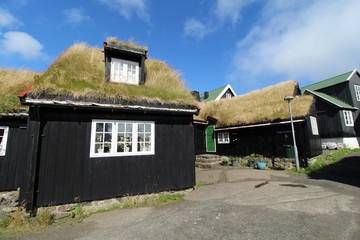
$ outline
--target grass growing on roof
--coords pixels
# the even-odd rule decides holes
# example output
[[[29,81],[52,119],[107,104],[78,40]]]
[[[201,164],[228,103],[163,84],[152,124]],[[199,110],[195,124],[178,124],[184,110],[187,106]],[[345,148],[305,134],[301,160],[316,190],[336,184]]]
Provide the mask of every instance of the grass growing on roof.
[[[43,75],[35,81],[35,87],[30,91],[37,96],[44,94],[63,95],[73,97],[78,99],[85,98],[97,98],[113,100],[143,101],[161,103],[170,103],[182,105],[189,105],[194,104],[194,100],[192,96],[181,79],[179,72],[171,68],[164,62],[151,59],[147,59],[145,63],[145,70],[146,80],[145,85],[138,86],[105,82],[105,65],[103,61],[104,56],[100,49],[89,47],[85,44],[76,44],[67,50]]]
[[[288,95],[294,95],[294,91],[297,86],[297,83],[293,81],[288,81],[263,89],[254,91],[244,95],[240,95],[229,99],[223,99],[206,103],[201,103],[200,119],[204,119],[208,116],[218,119],[218,126],[226,126],[246,124],[271,121],[279,119],[289,119],[289,113],[287,101],[284,101],[284,97]],[[296,117],[304,116],[308,114],[313,101],[313,96],[304,95],[303,96],[295,97],[291,104],[292,104],[293,116]]]
[[[16,110],[25,109],[21,105],[19,100],[17,96],[19,94],[28,87],[34,83],[34,77],[41,74],[39,73],[23,69],[19,70],[0,68],[0,113],[7,113],[12,112]]]
[[[115,37],[107,37],[106,42],[109,43],[119,45],[126,47],[138,49],[146,51],[147,50],[148,50],[146,46],[140,46],[135,42],[134,38],[130,38],[129,40],[125,41],[121,41],[119,40]]]

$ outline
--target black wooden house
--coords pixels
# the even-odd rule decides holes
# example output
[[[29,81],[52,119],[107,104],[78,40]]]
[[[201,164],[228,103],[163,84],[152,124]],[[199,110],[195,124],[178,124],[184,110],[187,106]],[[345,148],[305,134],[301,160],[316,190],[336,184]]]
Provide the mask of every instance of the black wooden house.
[[[322,153],[320,137],[318,132],[314,98],[310,96],[300,96],[300,90],[296,82],[285,82],[280,84],[233,98],[214,101],[201,105],[200,115],[196,119],[195,129],[196,133],[197,154],[208,153],[214,153],[219,155],[234,156],[246,156],[253,153],[260,154],[269,157],[282,157],[293,158],[292,145],[293,145],[289,111],[287,101],[284,101],[284,97],[288,95],[295,96],[292,106],[294,115],[294,119],[295,133],[299,155],[304,160]],[[205,139],[205,144],[200,142]]]
[[[82,45],[76,45],[68,49],[35,83],[34,87],[21,97],[22,104],[29,106],[27,163],[28,179],[21,188],[21,200],[26,202],[27,209],[31,210],[40,206],[69,203],[76,201],[89,201],[121,196],[189,188],[195,185],[194,161],[195,157],[194,140],[194,132],[192,124],[193,115],[198,112],[192,96],[185,88],[177,72],[169,67],[165,63],[147,58],[147,50],[136,46],[125,46],[122,42],[108,42],[104,43],[104,51]]]
[[[319,130],[323,146],[330,148],[340,147],[359,148],[360,129],[360,120],[359,116],[360,100],[360,74],[355,68],[355,70],[330,78],[302,88],[302,93],[313,95],[316,99],[316,109],[319,125]]]

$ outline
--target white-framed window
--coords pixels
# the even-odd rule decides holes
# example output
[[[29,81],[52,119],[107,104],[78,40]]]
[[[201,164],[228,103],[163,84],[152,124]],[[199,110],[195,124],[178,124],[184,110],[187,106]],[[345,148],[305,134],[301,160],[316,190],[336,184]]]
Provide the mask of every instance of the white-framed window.
[[[93,120],[92,123],[91,136],[90,157],[126,156],[135,155],[152,155],[155,151],[155,124],[151,121],[134,121],[112,120]]]
[[[115,58],[111,58],[111,75],[110,80],[111,82],[124,83],[132,84],[137,85],[139,84],[139,63],[137,62],[129,61]]]
[[[231,98],[232,96],[232,94],[228,92],[225,94],[225,98]]]
[[[355,93],[357,101],[360,101],[360,85],[354,85],[355,91]]]
[[[353,117],[352,112],[350,111],[344,111],[346,110],[343,111],[344,115],[345,125],[348,126],[354,126]]]
[[[8,135],[9,127],[0,126],[0,156],[5,156],[6,152],[7,141]]]
[[[217,135],[218,139],[218,143],[221,144],[226,144],[230,143],[229,132],[219,132]]]
[[[317,123],[317,119],[315,117],[311,116],[310,117],[310,122],[313,136],[314,135],[319,135],[318,127]]]

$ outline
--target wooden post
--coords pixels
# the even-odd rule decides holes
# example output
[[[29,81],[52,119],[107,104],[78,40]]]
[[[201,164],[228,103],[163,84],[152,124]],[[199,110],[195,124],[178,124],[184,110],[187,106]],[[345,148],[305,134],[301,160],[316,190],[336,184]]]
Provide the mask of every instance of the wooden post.
[[[26,211],[30,212],[31,215],[34,216],[36,212],[36,202],[38,173],[38,169],[40,142],[41,127],[40,118],[40,110],[38,106],[33,106],[35,107],[30,107],[29,116],[29,132],[31,139],[30,139],[28,155],[29,159],[29,165],[28,169],[29,173],[29,181],[27,185],[26,203],[25,205]]]

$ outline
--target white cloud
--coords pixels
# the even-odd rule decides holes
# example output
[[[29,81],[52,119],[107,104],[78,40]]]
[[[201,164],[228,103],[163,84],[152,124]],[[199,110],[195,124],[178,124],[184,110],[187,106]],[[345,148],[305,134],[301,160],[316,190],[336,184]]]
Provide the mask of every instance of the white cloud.
[[[241,13],[244,8],[256,0],[217,0],[214,9],[210,13],[209,19],[213,19],[211,21],[203,22],[199,20],[194,18],[190,18],[185,21],[184,26],[184,35],[194,37],[200,39],[204,38],[207,35],[214,32],[223,27],[226,22],[229,21],[234,25],[241,19]]]
[[[21,23],[21,22],[14,17],[10,12],[5,9],[0,7],[0,28],[7,27],[16,27],[22,24]]]
[[[349,71],[357,67],[360,62],[360,33],[357,29],[360,18],[360,2],[356,0],[342,1],[344,0],[329,1],[325,0],[305,1],[301,4],[291,5],[287,4],[281,5],[282,1],[271,1],[264,7],[263,16],[260,23],[252,28],[245,38],[238,42],[232,69],[229,80],[249,78],[257,82],[261,81],[265,83],[270,76],[281,76],[287,78],[278,80],[295,79],[310,79],[314,81],[322,80],[323,76],[329,77]]]
[[[146,22],[150,22],[150,16],[148,12],[148,0],[98,0],[102,3],[103,3],[108,6],[111,10],[115,10],[116,11],[122,16],[126,19],[129,20],[131,19],[133,15],[135,15],[139,18]]]
[[[215,10],[215,14],[221,22],[223,22],[228,19],[230,19],[233,24],[235,24],[240,20],[241,16],[241,12],[245,6],[246,6],[253,2],[255,0],[217,0]]]
[[[84,10],[81,8],[71,8],[73,9],[68,9],[64,11],[65,17],[66,15],[66,21],[71,24],[78,24],[82,22],[90,19],[90,17],[84,14]]]
[[[194,18],[190,18],[186,20],[184,24],[184,35],[187,36],[191,36],[200,39],[204,38],[207,34],[211,32],[211,30],[207,28],[207,26],[201,22]]]
[[[0,47],[2,50],[0,54],[10,55],[15,54],[19,55],[25,59],[36,59],[41,58],[41,59],[45,57],[45,55],[42,51],[43,47],[41,43],[27,33],[23,32],[11,31],[2,35],[0,39]]]

